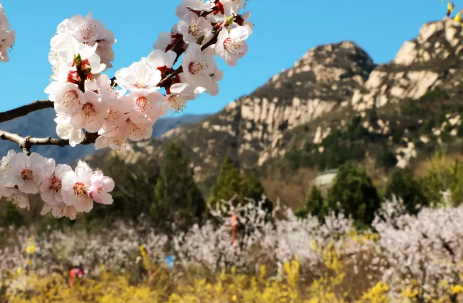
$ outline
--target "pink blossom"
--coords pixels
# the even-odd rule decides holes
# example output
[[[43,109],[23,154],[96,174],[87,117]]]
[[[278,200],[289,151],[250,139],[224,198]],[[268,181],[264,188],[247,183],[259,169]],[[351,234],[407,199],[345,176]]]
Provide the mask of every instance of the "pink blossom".
[[[90,212],[93,207],[93,200],[90,196],[90,192],[92,184],[91,178],[92,176],[92,170],[85,162],[79,161],[75,171],[68,171],[63,174],[62,181],[62,190],[63,200],[66,205],[75,207],[77,211],[82,212]]]
[[[108,115],[108,107],[107,103],[102,101],[96,93],[89,91],[84,93],[85,98],[85,102],[80,109],[73,114],[70,122],[73,127],[77,129],[85,128],[85,130],[92,133],[96,133],[104,125],[105,119]]]
[[[109,177],[103,175],[102,171],[95,171],[92,176],[91,181],[92,179],[91,196],[94,201],[101,204],[110,205],[113,203],[113,199],[109,192],[113,191],[115,186],[113,179]]]
[[[58,114],[65,115],[71,115],[80,109],[86,102],[83,92],[79,89],[77,85],[72,83],[64,83],[52,82],[45,91],[50,95],[49,97],[51,101],[54,101],[54,106],[55,110]]]
[[[55,161],[52,159],[48,159],[47,166],[44,179],[40,188],[41,196],[44,202],[51,206],[56,206],[63,201],[62,190],[62,178],[65,173],[73,169],[68,165],[62,165],[60,164],[55,167]]]

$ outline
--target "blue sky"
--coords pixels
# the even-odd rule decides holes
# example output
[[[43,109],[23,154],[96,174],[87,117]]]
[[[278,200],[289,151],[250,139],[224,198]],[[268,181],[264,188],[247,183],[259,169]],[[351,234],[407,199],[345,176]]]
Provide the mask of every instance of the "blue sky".
[[[192,114],[213,113],[218,111],[231,101],[251,92],[281,70],[290,67],[311,48],[317,45],[351,39],[367,51],[376,63],[387,62],[393,58],[404,41],[415,37],[423,23],[444,18],[447,6],[439,0],[385,0],[381,1],[363,0],[332,0],[328,1],[302,0],[249,0],[247,8],[253,12],[252,20],[256,25],[253,34],[248,41],[250,49],[248,55],[232,68],[220,62],[219,67],[225,71],[225,77],[220,83],[220,94],[215,98],[205,95],[189,103],[184,113]],[[13,29],[17,30],[16,43],[10,55],[10,63],[0,64],[0,112],[47,97],[42,91],[48,84],[51,71],[47,58],[50,38],[55,34],[57,24],[75,14],[85,15],[90,12],[114,32],[118,41],[114,47],[116,55],[115,67],[107,72],[111,76],[118,70],[151,53],[153,43],[161,31],[168,31],[178,20],[174,13],[181,0],[82,0],[76,1],[52,0],[42,1],[20,0],[1,0]]]

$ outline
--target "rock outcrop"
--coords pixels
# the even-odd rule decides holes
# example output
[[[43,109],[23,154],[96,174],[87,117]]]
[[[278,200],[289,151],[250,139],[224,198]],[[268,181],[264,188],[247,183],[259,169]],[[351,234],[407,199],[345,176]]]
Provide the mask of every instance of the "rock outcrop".
[[[322,117],[329,112],[338,111],[349,105],[355,90],[362,87],[375,66],[368,54],[353,42],[342,42],[335,44],[330,44],[317,47],[311,50],[296,62],[294,66],[275,76],[251,94],[231,103],[216,115],[210,117],[194,128],[183,132],[177,137],[183,140],[188,140],[187,144],[191,150],[191,155],[196,168],[197,176],[202,179],[217,171],[226,153],[234,157],[246,168],[258,167],[268,159],[281,153],[278,148],[284,139],[284,134],[293,129]]]
[[[352,101],[352,105],[356,110],[361,111],[374,107],[378,108],[392,102],[398,102],[405,99],[417,99],[438,86],[450,92],[461,85],[462,70],[456,68],[461,65],[463,51],[463,29],[461,24],[450,19],[442,21],[427,23],[420,29],[418,38],[405,42],[394,60],[390,63],[378,66],[370,75],[364,87],[355,91]]]

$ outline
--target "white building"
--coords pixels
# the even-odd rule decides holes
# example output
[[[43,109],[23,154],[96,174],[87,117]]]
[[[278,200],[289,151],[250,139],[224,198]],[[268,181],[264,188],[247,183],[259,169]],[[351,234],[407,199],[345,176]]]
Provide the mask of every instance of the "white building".
[[[335,178],[337,173],[337,169],[331,169],[333,170],[328,170],[318,175],[315,180],[315,185],[321,189],[326,189],[330,187],[333,183],[334,179]]]

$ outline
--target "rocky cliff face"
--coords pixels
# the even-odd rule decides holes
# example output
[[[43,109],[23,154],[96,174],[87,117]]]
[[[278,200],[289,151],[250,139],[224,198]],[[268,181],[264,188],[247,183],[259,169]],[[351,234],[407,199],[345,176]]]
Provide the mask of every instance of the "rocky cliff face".
[[[187,140],[197,177],[202,179],[217,171],[225,155],[230,155],[239,161],[243,167],[250,168],[259,166],[271,157],[281,154],[279,148],[286,132],[323,116],[328,112],[341,111],[343,107],[348,106],[356,89],[360,89],[365,83],[374,67],[374,63],[367,53],[352,42],[344,42],[316,47],[311,50],[295,63],[293,67],[275,76],[251,94],[229,104],[226,108],[216,115],[210,117],[194,128],[186,130],[176,137],[182,140]]]
[[[378,66],[370,75],[364,87],[355,91],[352,101],[354,108],[360,111],[374,106],[381,107],[392,102],[398,102],[407,98],[417,99],[436,87],[440,87],[451,93],[459,93],[455,88],[461,86],[461,77],[463,72],[457,67],[461,66],[463,45],[462,25],[450,19],[426,24],[421,29],[417,38],[413,40],[405,42],[394,60],[387,64]]]
[[[326,152],[323,146],[323,139],[331,133],[345,129],[354,116],[362,117],[361,126],[374,144],[388,147],[396,154],[399,166],[405,166],[418,155],[417,146],[421,146],[423,154],[431,152],[435,146],[449,141],[449,136],[456,138],[463,133],[460,126],[460,115],[463,110],[459,109],[463,75],[463,34],[461,25],[449,19],[425,24],[421,29],[417,38],[404,43],[393,62],[376,66],[366,52],[352,42],[344,42],[319,46],[309,51],[290,68],[275,76],[252,93],[231,103],[220,112],[189,128],[175,129],[165,136],[165,140],[178,139],[183,141],[197,179],[201,181],[217,174],[224,157],[228,155],[238,161],[243,168],[256,168],[267,161],[291,151],[301,149],[306,143],[319,144],[318,153]],[[124,151],[124,157],[131,153],[136,153],[138,158],[155,156],[159,149],[154,147],[155,141],[132,146],[132,151]],[[367,156],[376,154],[374,149],[365,151]],[[371,119],[371,111],[375,111],[375,119]]]

